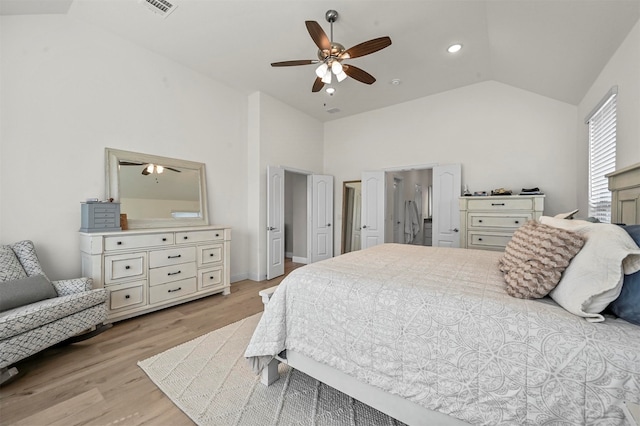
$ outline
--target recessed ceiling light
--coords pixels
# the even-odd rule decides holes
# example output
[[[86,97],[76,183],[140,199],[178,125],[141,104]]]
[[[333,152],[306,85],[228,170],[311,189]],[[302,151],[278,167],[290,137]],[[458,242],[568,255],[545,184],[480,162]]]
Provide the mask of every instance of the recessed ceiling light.
[[[328,87],[327,89],[326,87],[326,93],[330,94],[328,95],[333,95],[335,93],[336,89],[332,87]]]
[[[461,50],[462,46],[462,44],[454,44],[450,46],[449,46],[447,50],[450,53],[455,53]]]
[[[395,78],[390,81],[390,84],[395,85],[396,85],[396,86],[401,84],[401,80],[396,78]]]

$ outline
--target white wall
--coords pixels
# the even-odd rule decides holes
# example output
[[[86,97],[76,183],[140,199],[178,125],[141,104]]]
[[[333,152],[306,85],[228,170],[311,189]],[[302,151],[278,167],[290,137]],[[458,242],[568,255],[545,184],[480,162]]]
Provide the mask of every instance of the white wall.
[[[340,206],[342,181],[360,179],[361,171],[425,164],[462,163],[462,181],[472,191],[487,191],[502,187],[518,191],[524,187],[538,186],[547,194],[545,213],[552,214],[573,209],[576,205],[576,172],[575,151],[577,107],[492,81],[468,86],[386,108],[325,123],[325,173],[336,176],[336,205]],[[341,229],[341,208],[336,207],[336,232]],[[338,233],[335,239],[339,245],[340,238]]]
[[[263,93],[255,93],[249,96],[249,185],[248,189],[249,205],[249,239],[251,244],[249,250],[250,269],[249,278],[257,281],[266,279],[266,166],[280,166],[313,173],[322,173],[323,157],[323,126],[321,122]]]
[[[620,169],[640,162],[640,21],[638,21],[623,43],[619,47],[578,106],[578,132],[576,153],[578,188],[578,206],[586,216],[588,209],[588,128],[584,121],[587,116],[614,84],[618,86],[617,104],[616,155],[616,168]]]
[[[52,279],[78,276],[80,272],[78,233],[80,225],[80,201],[90,197],[105,198],[104,148],[109,147],[206,163],[210,222],[234,227],[231,258],[231,276],[245,274],[248,269],[247,205],[247,98],[242,94],[178,64],[96,28],[79,23],[62,14],[1,17],[1,80],[2,94],[0,158],[0,242],[8,243],[23,239],[34,240],[44,268]]]

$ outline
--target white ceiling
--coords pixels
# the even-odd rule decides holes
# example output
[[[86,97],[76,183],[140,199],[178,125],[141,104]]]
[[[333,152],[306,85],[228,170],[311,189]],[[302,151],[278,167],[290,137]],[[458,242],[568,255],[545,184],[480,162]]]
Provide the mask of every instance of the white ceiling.
[[[327,121],[383,107],[483,81],[494,80],[572,104],[578,104],[609,59],[640,17],[640,0],[470,0],[318,1],[172,0],[178,7],[165,19],[149,10],[139,0],[2,0],[2,14],[31,13],[53,13],[51,4],[58,3],[58,11],[83,22],[92,23],[248,94],[257,91],[266,93],[322,121]],[[393,44],[384,50],[349,61],[378,78],[371,87],[349,78],[335,86],[338,92],[333,96],[311,92],[315,65],[273,68],[271,62],[299,59],[315,59],[317,50],[305,27],[304,20],[316,20],[329,35],[330,27],[324,16],[328,9],[336,9],[341,16],[334,26],[334,40],[348,47],[376,37],[390,36]],[[446,47],[455,42],[463,43],[463,49],[455,56],[446,52]],[[392,79],[401,79],[401,85],[389,84]],[[341,112],[327,113],[330,108],[338,108]]]

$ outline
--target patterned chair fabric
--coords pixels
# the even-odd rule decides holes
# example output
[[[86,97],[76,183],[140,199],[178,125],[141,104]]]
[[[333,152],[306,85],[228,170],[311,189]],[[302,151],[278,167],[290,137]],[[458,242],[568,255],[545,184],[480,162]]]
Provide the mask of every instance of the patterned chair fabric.
[[[55,298],[45,300],[16,308],[0,313],[0,368],[5,368],[18,361],[65,340],[104,322],[107,317],[106,299],[108,295],[105,289],[92,289],[92,281],[88,278],[69,279],[51,282],[59,295]],[[14,244],[0,246],[0,282],[18,279],[39,275],[45,275],[40,265],[33,243],[29,241],[21,241]]]

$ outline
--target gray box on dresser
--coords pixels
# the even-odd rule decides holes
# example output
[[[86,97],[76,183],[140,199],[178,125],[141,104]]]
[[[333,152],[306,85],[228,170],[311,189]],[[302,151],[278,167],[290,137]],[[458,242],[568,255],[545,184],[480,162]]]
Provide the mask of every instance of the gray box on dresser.
[[[81,203],[81,232],[93,232],[120,231],[120,203],[110,202],[93,202],[91,203]]]
[[[220,226],[204,226],[202,227],[150,229],[140,229],[118,232],[80,232],[80,245],[83,275],[93,278],[94,288],[105,288],[109,290],[109,322],[125,319],[217,293],[230,294],[230,256],[231,228]]]

